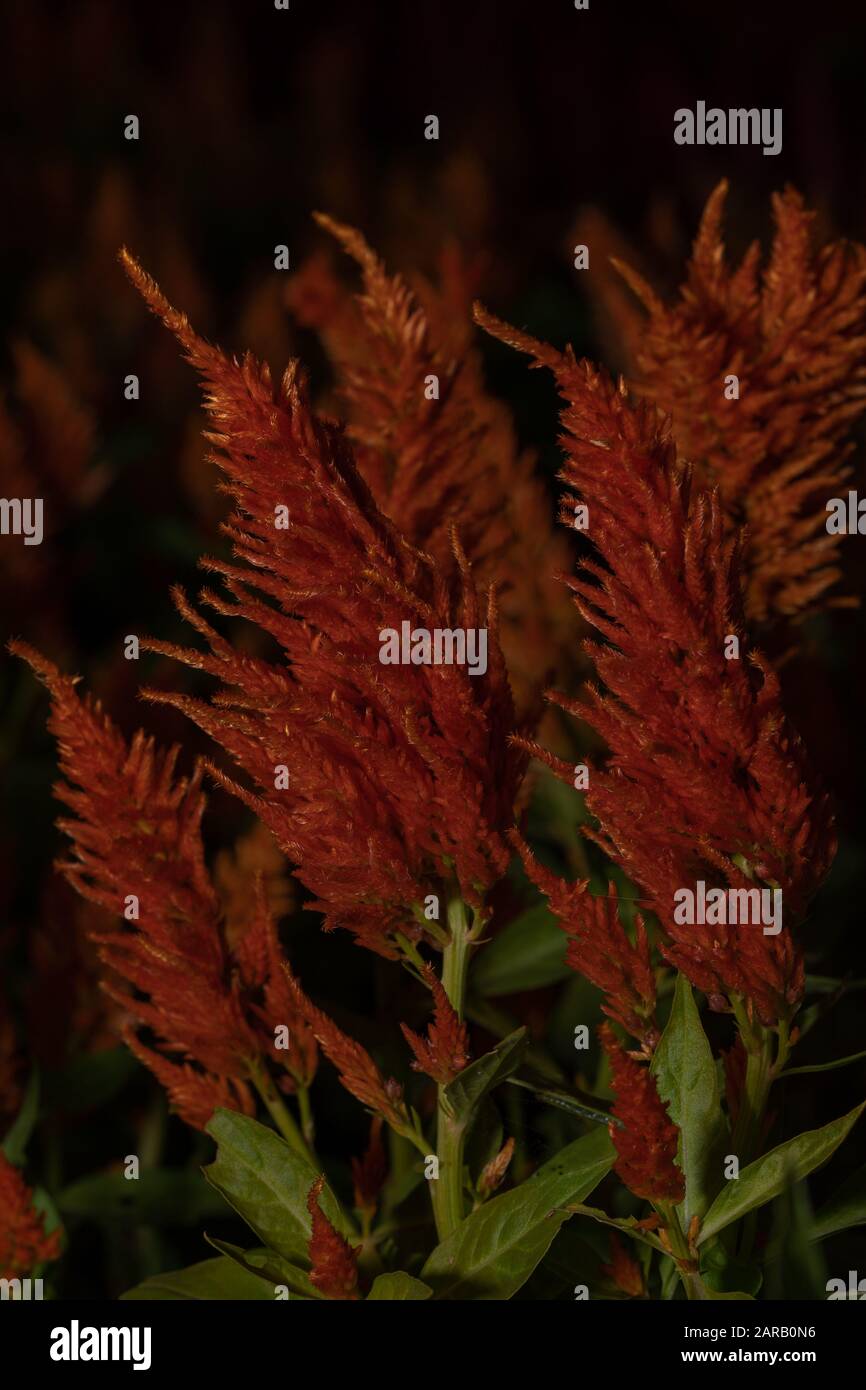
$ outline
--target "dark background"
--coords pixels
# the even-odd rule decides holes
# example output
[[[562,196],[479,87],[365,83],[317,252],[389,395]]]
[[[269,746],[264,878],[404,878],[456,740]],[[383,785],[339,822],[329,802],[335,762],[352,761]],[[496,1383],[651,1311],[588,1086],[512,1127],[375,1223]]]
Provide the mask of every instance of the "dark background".
[[[116,248],[125,240],[200,330],[233,351],[250,346],[279,369],[297,351],[327,386],[327,364],[315,336],[292,325],[273,263],[273,245],[288,243],[294,269],[324,241],[309,216],[318,207],[361,228],[394,269],[430,271],[450,238],[483,259],[482,295],[495,310],[538,335],[617,365],[571,255],[581,217],[597,208],[662,287],[676,286],[704,201],[721,176],[730,179],[729,242],[734,254],[770,229],[769,194],[792,181],[818,211],[820,233],[866,239],[866,167],[862,154],[866,23],[861,6],[592,2],[580,13],[570,1],[379,4],[292,0],[289,12],[252,0],[235,4],[7,3],[0,20],[0,103],[3,112],[2,365],[8,403],[44,488],[50,531],[28,570],[9,572],[3,539],[3,632],[30,639],[104,698],[127,732],[143,722],[161,737],[183,737],[188,758],[199,746],[183,721],[135,701],[138,680],[176,684],[187,677],[152,660],[135,665],[119,658],[126,632],[180,635],[167,590],[176,579],[195,589],[197,557],[218,546],[219,508],[204,485],[195,382],[166,335],[149,319],[115,263]],[[784,667],[786,700],[838,802],[842,848],[804,931],[810,970],[857,981],[866,974],[863,920],[863,615],[842,609],[805,626],[800,656]],[[26,1013],[29,931],[45,909],[54,853],[53,747],[44,730],[45,699],[30,676],[4,655],[0,667],[3,846],[2,931],[7,993],[20,1018]],[[40,458],[38,405],[16,396],[15,347],[25,339],[57,364],[95,424],[92,454],[74,478]],[[783,152],[766,158],[758,148],[681,148],[673,142],[673,111],[702,99],[709,105],[783,107]],[[556,465],[555,399],[546,382],[503,348],[484,343],[491,384],[512,405],[522,436],[552,480]],[[297,928],[312,980],[359,1015],[376,1011],[376,963],[343,941],[329,940],[324,959],[315,925]],[[863,1094],[863,1063],[798,1083],[789,1133],[843,1113]],[[86,1224],[77,1238],[76,1288],[104,1294],[148,1267],[144,1254],[104,1245]],[[128,1119],[90,1119],[66,1144],[64,1181],[111,1162],[128,1137]],[[852,989],[803,1044],[803,1063],[853,1052],[862,1046],[862,994]],[[231,840],[236,812],[215,796],[208,831],[215,845]],[[863,542],[853,537],[844,546],[848,592],[863,590]],[[174,1120],[165,1140],[167,1160],[198,1154]],[[195,1238],[178,1235],[169,1250],[189,1259],[205,1257]],[[137,1072],[130,1084],[135,1107],[150,1105],[147,1081]],[[141,401],[123,400],[123,377],[141,375]],[[859,1162],[854,1142],[836,1160],[837,1177]],[[356,1117],[341,1155],[356,1152],[364,1133]],[[140,117],[141,139],[123,139],[124,116]],[[424,117],[439,116],[439,142],[423,139]]]

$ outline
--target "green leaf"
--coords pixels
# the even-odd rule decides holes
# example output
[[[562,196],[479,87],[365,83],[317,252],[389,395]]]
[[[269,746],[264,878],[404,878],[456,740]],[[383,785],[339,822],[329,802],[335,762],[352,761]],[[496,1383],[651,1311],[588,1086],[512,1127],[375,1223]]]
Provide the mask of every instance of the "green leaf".
[[[668,1104],[668,1113],[680,1130],[678,1161],[685,1175],[686,1193],[682,1206],[683,1226],[687,1230],[694,1214],[702,1218],[722,1184],[722,1161],[727,1131],[721,1108],[717,1071],[710,1046],[703,1029],[691,986],[684,976],[678,975],[671,1014],[655,1052],[652,1068],[661,1098]]]
[[[697,1244],[702,1244],[748,1212],[757,1208],[779,1195],[789,1181],[799,1181],[826,1162],[845,1139],[864,1109],[864,1102],[844,1116],[816,1130],[808,1131],[778,1146],[746,1167],[737,1179],[730,1179],[713,1203],[704,1220]]]
[[[444,1101],[457,1127],[467,1126],[484,1097],[519,1066],[528,1045],[528,1033],[525,1027],[513,1032],[493,1049],[472,1063],[444,1088]]]
[[[237,1301],[273,1301],[273,1293],[262,1279],[246,1271],[227,1256],[203,1261],[181,1270],[161,1274],[148,1279],[120,1296],[123,1301],[176,1301],[185,1300],[208,1301],[214,1300]]]
[[[812,1240],[822,1240],[842,1230],[866,1224],[866,1165],[854,1173],[838,1190],[813,1218],[812,1227]]]
[[[539,902],[514,919],[476,956],[471,975],[471,987],[478,996],[490,998],[550,985],[568,977],[571,969],[565,964],[566,936],[555,917],[544,902]]]
[[[640,1229],[637,1217],[619,1218],[611,1217],[601,1209],[577,1203],[570,1207],[575,1214],[585,1216],[596,1222],[620,1231],[639,1242],[658,1251],[663,1251],[663,1247],[659,1239],[650,1232]]]
[[[34,1067],[30,1075],[20,1110],[3,1140],[2,1151],[8,1162],[18,1167],[23,1164],[28,1143],[38,1117],[40,1088],[38,1069]]]
[[[380,1274],[375,1280],[368,1295],[368,1300],[384,1300],[399,1301],[412,1300],[419,1301],[429,1299],[432,1295],[432,1289],[426,1284],[403,1271]]]
[[[561,1109],[597,1124],[621,1126],[621,1122],[609,1113],[580,1101],[573,1094],[547,1085],[543,1082],[522,1077],[511,1076],[507,1079],[509,1084],[529,1090],[538,1100],[555,1108]]]
[[[740,1259],[725,1249],[722,1242],[715,1242],[701,1252],[700,1273],[704,1287],[710,1295],[716,1297],[741,1293],[745,1296],[754,1297],[761,1288],[763,1276],[760,1267],[754,1262]]]
[[[805,1300],[812,1301],[826,1299],[827,1272],[821,1250],[812,1240],[813,1217],[807,1184],[791,1182],[774,1202],[773,1223],[773,1237],[768,1255],[765,1285],[767,1298],[776,1301]]]
[[[200,1171],[154,1169],[143,1171],[137,1179],[126,1179],[122,1173],[103,1174],[83,1179],[67,1187],[57,1198],[57,1205],[64,1218],[85,1217],[104,1222],[117,1222],[135,1225],[151,1223],[158,1226],[197,1225],[212,1218],[226,1218],[229,1214],[224,1199],[203,1180]]]
[[[307,1205],[308,1192],[319,1175],[308,1160],[294,1150],[276,1133],[252,1118],[233,1112],[218,1110],[206,1128],[218,1145],[216,1160],[203,1170],[207,1179],[248,1224],[261,1242],[292,1263],[308,1266],[307,1248],[311,1226]],[[322,1209],[341,1234],[352,1234],[339,1204],[326,1184],[319,1199]]]
[[[555,1235],[571,1214],[564,1208],[587,1197],[611,1168],[615,1155],[607,1132],[599,1129],[569,1145],[516,1189],[493,1198],[467,1217],[455,1231],[432,1252],[420,1274],[433,1288],[436,1299],[505,1300],[519,1289],[545,1255]]]
[[[218,1251],[232,1260],[249,1273],[265,1281],[270,1291],[271,1298],[275,1296],[275,1287],[279,1285],[287,1287],[291,1299],[309,1301],[320,1296],[305,1272],[297,1268],[268,1249],[257,1249],[246,1251],[242,1248],[206,1235],[205,1239]]]
[[[825,1072],[841,1068],[866,1058],[866,1050],[845,1057],[819,1064],[800,1066],[784,1070],[780,1075],[780,1079],[795,1075]]]

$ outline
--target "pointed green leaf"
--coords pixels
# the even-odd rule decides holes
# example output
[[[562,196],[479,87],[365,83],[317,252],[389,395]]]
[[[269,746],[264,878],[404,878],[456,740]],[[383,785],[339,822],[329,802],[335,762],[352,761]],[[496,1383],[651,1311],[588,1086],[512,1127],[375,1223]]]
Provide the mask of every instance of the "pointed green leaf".
[[[457,1300],[508,1300],[521,1287],[543,1257],[564,1221],[569,1219],[568,1205],[586,1198],[611,1168],[615,1155],[607,1132],[599,1129],[569,1145],[520,1186],[489,1201],[466,1218],[456,1230],[432,1252],[421,1272],[422,1279],[433,1287],[435,1298]]]
[[[866,1050],[845,1057],[829,1061],[824,1063],[801,1066],[787,1069],[781,1073],[782,1077],[824,1072],[841,1068],[866,1058]]]
[[[203,1170],[207,1179],[248,1224],[260,1241],[292,1263],[308,1267],[307,1247],[311,1226],[307,1205],[308,1192],[319,1175],[308,1160],[294,1150],[276,1133],[252,1118],[219,1109],[206,1128],[218,1144],[216,1160]],[[326,1185],[320,1197],[321,1208],[339,1231],[348,1235],[346,1219],[336,1199]]]
[[[520,1065],[528,1044],[528,1033],[526,1028],[520,1028],[511,1034],[490,1051],[465,1068],[444,1090],[445,1103],[452,1115],[456,1126],[467,1126],[479,1105],[486,1095]]]
[[[818,1212],[813,1219],[811,1232],[813,1240],[822,1240],[839,1231],[866,1224],[866,1167],[862,1167],[853,1174]]]
[[[204,1181],[200,1172],[157,1168],[143,1171],[137,1179],[128,1179],[121,1173],[100,1174],[79,1180],[62,1191],[57,1198],[57,1206],[65,1218],[75,1217],[137,1225],[152,1223],[159,1226],[198,1225],[210,1219],[229,1216],[224,1199]]]
[[[694,1215],[703,1216],[722,1184],[722,1159],[727,1131],[721,1108],[717,1069],[695,1003],[691,986],[684,976],[678,975],[671,1014],[655,1052],[652,1068],[661,1098],[668,1104],[668,1113],[680,1130],[679,1162],[686,1179],[686,1196],[682,1205],[683,1227],[687,1229]]]
[[[121,1295],[122,1300],[137,1301],[223,1300],[228,1301],[273,1301],[273,1293],[268,1291],[268,1285],[257,1276],[249,1273],[227,1257],[223,1256],[195,1264],[187,1268],[158,1275],[148,1279]]]
[[[529,989],[546,987],[568,977],[570,968],[565,964],[566,936],[555,917],[544,902],[539,902],[511,921],[477,956],[471,974],[471,988],[480,997],[491,998]]]
[[[737,1179],[730,1179],[713,1203],[704,1220],[698,1240],[699,1246],[744,1215],[778,1196],[788,1181],[799,1181],[825,1163],[845,1139],[864,1109],[865,1102],[844,1116],[818,1129],[806,1132],[778,1146],[745,1168]]]
[[[247,1272],[263,1280],[270,1291],[271,1298],[275,1297],[275,1286],[283,1285],[289,1290],[291,1298],[309,1301],[320,1296],[306,1273],[266,1248],[247,1250],[230,1243],[206,1235],[205,1238],[214,1249],[231,1259]]]
[[[611,1217],[603,1210],[580,1203],[570,1205],[570,1209],[576,1214],[585,1216],[596,1222],[620,1231],[639,1242],[658,1251],[664,1250],[660,1240],[650,1232],[640,1228],[637,1217],[621,1218]]]
[[[419,1301],[429,1299],[432,1295],[432,1289],[426,1284],[403,1271],[380,1274],[375,1280],[368,1295],[368,1300],[380,1300],[403,1301],[410,1300]]]

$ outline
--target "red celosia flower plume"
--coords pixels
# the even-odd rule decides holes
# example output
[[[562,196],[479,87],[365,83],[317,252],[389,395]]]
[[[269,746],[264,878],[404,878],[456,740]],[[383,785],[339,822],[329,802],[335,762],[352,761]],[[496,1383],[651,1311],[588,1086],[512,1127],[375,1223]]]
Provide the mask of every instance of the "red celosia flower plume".
[[[848,476],[846,435],[866,407],[866,248],[841,241],[815,250],[811,232],[813,217],[793,188],[773,197],[775,236],[768,262],[761,276],[758,244],[752,245],[736,270],[727,265],[721,227],[728,183],[721,182],[708,201],[679,300],[668,307],[634,271],[617,266],[645,305],[649,317],[630,343],[639,389],[671,414],[678,447],[704,481],[718,485],[723,507],[735,525],[746,524],[744,567],[747,615],[758,621],[798,615],[827,603],[826,591],[839,577],[839,536],[826,533],[826,501],[845,492]],[[738,398],[725,389],[726,376],[738,376]]]
[[[57,822],[72,842],[72,856],[58,866],[79,893],[107,910],[120,924],[96,935],[102,960],[130,989],[108,984],[104,987],[138,1024],[152,1029],[158,1040],[159,1054],[130,1035],[126,1041],[167,1088],[184,1119],[201,1127],[217,1105],[253,1112],[246,1079],[259,1046],[247,1019],[221,934],[219,903],[205,866],[199,827],[204,804],[198,771],[189,779],[175,779],[176,748],[165,753],[140,731],[129,745],[95,702],[77,697],[74,681],[23,643],[13,643],[10,650],[25,658],[52,694],[49,728],[58,739],[62,781],[54,790],[75,816]],[[203,1071],[183,1065],[193,1060]]]
[[[359,467],[382,510],[412,543],[431,555],[446,574],[455,568],[449,529],[458,526],[462,544],[480,584],[495,583],[501,596],[502,643],[521,715],[536,715],[544,680],[566,662],[577,622],[553,576],[570,562],[568,541],[554,530],[547,493],[530,456],[520,453],[509,411],[486,391],[481,360],[474,343],[470,309],[476,279],[455,252],[443,257],[440,284],[416,283],[413,293],[401,277],[389,274],[359,232],[321,215],[317,219],[361,266],[362,293],[352,297],[318,259],[297,274],[289,300],[304,322],[318,328],[333,363]]]
[[[599,1027],[599,1035],[610,1062],[615,1100],[613,1113],[622,1126],[610,1125],[610,1133],[618,1158],[614,1166],[619,1177],[634,1194],[652,1202],[681,1202],[685,1193],[684,1177],[676,1162],[679,1130],[669,1117],[648,1067],[625,1052],[608,1023]]]
[[[595,897],[588,892],[589,879],[570,883],[559,878],[536,860],[520,835],[512,831],[511,839],[520,853],[529,876],[547,896],[551,909],[568,937],[566,964],[605,992],[602,1010],[651,1051],[659,1037],[655,1021],[656,986],[645,925],[640,913],[635,914],[635,945],[631,942],[620,919],[615,884],[609,884],[607,897]]]
[[[288,986],[298,1011],[307,1022],[324,1053],[337,1069],[341,1084],[364,1105],[380,1115],[400,1133],[411,1128],[403,1098],[402,1087],[393,1079],[385,1079],[370,1055],[360,1044],[344,1033],[324,1012],[314,1005],[286,965],[285,974]]]
[[[427,1038],[422,1038],[403,1023],[401,1029],[414,1055],[413,1069],[424,1073],[442,1085],[446,1085],[467,1066],[470,1058],[467,1027],[455,1011],[441,982],[429,964],[424,971],[425,980],[433,995],[434,1003],[434,1019],[429,1028]]]
[[[611,1262],[600,1266],[601,1273],[607,1276],[624,1293],[631,1297],[643,1297],[645,1293],[643,1274],[640,1266],[627,1250],[625,1245],[614,1230],[609,1234]]]
[[[318,1050],[312,1028],[299,1010],[287,978],[284,959],[274,918],[268,906],[264,881],[260,874],[254,885],[251,903],[248,908],[246,929],[237,942],[233,954],[243,982],[250,990],[261,994],[261,1003],[251,1002],[251,1009],[262,1024],[261,1051],[288,1072],[281,1089],[291,1093],[298,1087],[308,1087],[314,1078],[318,1062]],[[282,1044],[284,1035],[276,1030],[287,1030],[285,1045],[277,1045],[277,1037]]]
[[[0,1280],[26,1277],[38,1264],[59,1258],[61,1238],[59,1229],[47,1235],[44,1228],[44,1216],[36,1210],[33,1204],[33,1194],[18,1169],[12,1165],[0,1150]]]
[[[350,1160],[353,1181],[354,1203],[358,1210],[370,1214],[374,1212],[378,1203],[379,1195],[388,1175],[388,1164],[382,1137],[383,1121],[381,1115],[373,1115],[371,1120],[369,1142],[364,1154],[360,1158],[354,1157]]]
[[[319,1197],[324,1185],[324,1178],[319,1177],[309,1191],[307,1205],[312,1221],[312,1230],[308,1248],[311,1263],[310,1282],[327,1298],[333,1300],[350,1300],[359,1298],[358,1285],[357,1257],[360,1247],[353,1248],[333,1226],[319,1206]]]
[[[578,704],[555,695],[556,702],[589,721],[611,748],[607,767],[590,773],[587,804],[600,825],[594,837],[645,893],[666,932],[665,955],[716,1002],[725,994],[748,996],[765,1024],[789,1016],[802,994],[803,966],[790,932],[832,863],[835,845],[827,800],[813,789],[802,744],[783,717],[777,676],[763,657],[750,648],[742,625],[739,551],[725,529],[716,495],[698,489],[678,458],[665,420],[646,402],[636,406],[604,374],[506,327],[479,311],[481,323],[553,370],[566,406],[562,415],[566,460],[561,476],[574,495],[564,506],[564,519],[571,519],[575,502],[588,506],[589,532],[599,559],[585,562],[571,585],[579,609],[605,640],[590,647],[605,693],[595,688]],[[699,882],[738,889],[776,885],[783,890],[784,925],[777,935],[764,934],[762,924],[677,923],[674,894]],[[731,637],[739,643],[739,655],[728,659]],[[548,758],[569,779],[572,771]]]
[[[151,692],[186,711],[227,751],[255,786],[254,791],[214,772],[264,820],[312,893],[330,928],[341,924],[382,955],[395,956],[394,931],[421,934],[414,917],[428,895],[458,892],[476,906],[507,863],[505,837],[525,757],[506,742],[514,712],[497,636],[493,593],[482,608],[456,536],[452,535],[457,594],[428,557],[410,546],[377,507],[357,470],[342,430],[312,414],[297,364],[290,367],[275,392],[267,369],[248,356],[239,364],[203,342],[127,254],[126,269],[154,311],[171,327],[205,381],[207,406],[218,432],[209,436],[237,507],[227,530],[240,564],[207,563],[221,575],[232,597],[227,602],[208,592],[204,600],[221,613],[245,617],[275,639],[282,653],[277,662],[238,653],[179,597],[179,607],[211,646],[207,654],[155,642],[149,644],[221,679],[212,703]],[[429,631],[488,628],[487,674],[470,675],[466,665],[382,664],[379,658],[384,630],[400,631],[404,621]]]

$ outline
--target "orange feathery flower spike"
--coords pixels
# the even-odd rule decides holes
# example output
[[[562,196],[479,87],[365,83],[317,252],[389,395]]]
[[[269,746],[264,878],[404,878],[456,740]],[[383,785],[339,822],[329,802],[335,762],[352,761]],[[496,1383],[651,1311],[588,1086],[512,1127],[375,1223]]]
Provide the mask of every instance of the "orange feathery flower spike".
[[[48,1235],[44,1229],[44,1216],[37,1212],[33,1204],[33,1194],[19,1171],[0,1150],[0,1279],[11,1279],[27,1276],[38,1264],[59,1258],[61,1235],[59,1229]]]
[[[203,1127],[216,1105],[253,1112],[253,1101],[245,1081],[259,1045],[247,1019],[220,930],[220,906],[205,866],[199,826],[204,806],[199,770],[188,780],[173,777],[177,750],[161,751],[140,731],[129,745],[97,704],[76,694],[75,682],[23,643],[12,643],[10,650],[26,659],[53,696],[49,727],[58,739],[62,781],[54,790],[75,816],[57,822],[72,842],[73,855],[58,867],[80,894],[125,921],[95,937],[103,962],[136,992],[132,993],[107,983],[104,987],[138,1024],[151,1028],[160,1042],[156,1053],[129,1032],[125,1041],[167,1088],[177,1109],[189,1123]],[[203,1073],[185,1064],[196,1061]]]
[[[380,1115],[399,1132],[405,1132],[411,1128],[403,1099],[402,1088],[395,1080],[384,1078],[368,1052],[357,1042],[344,1033],[325,1013],[313,1004],[292,975],[289,966],[284,966],[285,976],[298,1010],[309,1025],[322,1050],[338,1071],[341,1084],[364,1105]]]
[[[429,1076],[439,1084],[446,1085],[467,1066],[470,1058],[467,1027],[455,1011],[441,982],[429,964],[424,969],[424,978],[434,997],[434,1017],[425,1040],[404,1024],[399,1025],[414,1055],[413,1069]]]
[[[325,927],[346,926],[366,947],[395,958],[394,932],[421,936],[420,907],[427,895],[456,883],[464,900],[479,910],[485,890],[503,873],[509,855],[504,839],[526,755],[508,744],[514,709],[496,633],[498,616],[492,591],[482,609],[465,558],[453,532],[457,596],[429,558],[409,545],[378,508],[357,469],[341,429],[313,415],[297,364],[290,366],[275,393],[268,370],[248,356],[240,364],[203,342],[126,252],[124,266],[154,312],[170,326],[205,380],[207,406],[219,433],[209,435],[237,509],[226,529],[240,564],[209,563],[233,596],[229,603],[208,592],[202,598],[220,613],[244,617],[271,635],[283,651],[279,663],[238,653],[178,595],[178,608],[209,642],[209,654],[152,641],[148,644],[222,680],[212,703],[156,692],[145,693],[183,709],[224,748],[255,785],[255,792],[212,770],[271,830],[325,916]],[[473,676],[464,665],[391,665],[384,680],[379,635],[406,622],[433,631],[487,627],[487,671]]]
[[[319,1197],[324,1185],[324,1178],[319,1176],[308,1193],[307,1206],[313,1223],[308,1249],[311,1263],[310,1282],[327,1298],[333,1300],[351,1300],[359,1298],[358,1285],[357,1255],[361,1247],[353,1248],[336,1230],[319,1206]]]
[[[647,403],[631,405],[624,390],[589,364],[540,344],[478,310],[479,322],[553,371],[566,405],[562,417],[566,458],[561,477],[575,496],[563,502],[563,519],[571,520],[575,498],[588,507],[590,537],[600,558],[586,561],[570,584],[579,610],[606,641],[589,647],[606,693],[594,687],[580,703],[552,696],[562,707],[588,720],[611,748],[607,768],[591,771],[587,802],[600,827],[592,836],[646,894],[666,933],[665,956],[720,1007],[726,994],[746,996],[766,1025],[790,1016],[803,994],[803,962],[790,933],[832,863],[836,844],[827,799],[814,789],[802,744],[783,716],[777,674],[759,652],[749,651],[741,615],[740,557],[736,541],[727,535],[717,497],[694,486],[689,471],[679,463],[666,421]],[[761,924],[681,924],[674,919],[675,894],[698,883],[742,889],[761,884],[782,887],[785,923],[778,934],[764,934]],[[539,749],[535,751],[570,781],[572,771]],[[727,659],[728,638],[735,638],[743,655]]]
[[[655,1020],[656,986],[648,938],[643,919],[638,912],[635,916],[635,945],[631,943],[620,919],[615,884],[609,883],[607,898],[595,897],[587,892],[589,879],[567,884],[535,859],[522,837],[515,831],[509,836],[520,853],[529,876],[547,897],[551,908],[568,937],[565,963],[605,992],[602,1010],[652,1052],[659,1035]]]
[[[639,390],[670,414],[680,453],[693,464],[701,480],[718,486],[722,505],[735,528],[745,523],[744,572],[747,617],[760,623],[794,617],[826,604],[826,592],[839,577],[839,536],[826,533],[826,501],[841,493],[848,477],[846,436],[866,407],[866,247],[839,241],[815,251],[810,227],[814,217],[793,188],[774,196],[775,239],[761,278],[759,245],[753,244],[736,270],[727,267],[721,223],[728,186],[723,180],[708,200],[679,300],[668,308],[637,274],[617,262],[617,267],[644,304],[649,317],[631,343]],[[724,388],[730,375],[738,377],[738,396]]]
[[[608,1023],[599,1027],[599,1035],[610,1062],[615,1103],[612,1112],[622,1125],[610,1125],[609,1130],[618,1158],[614,1168],[621,1180],[635,1195],[652,1202],[681,1202],[685,1193],[684,1176],[676,1162],[679,1128],[671,1121],[647,1066],[628,1055],[622,1047]]]
[[[645,1288],[642,1270],[637,1262],[629,1253],[624,1244],[615,1231],[611,1231],[609,1236],[610,1244],[611,1262],[600,1266],[601,1273],[607,1276],[624,1293],[631,1297],[644,1297]]]

